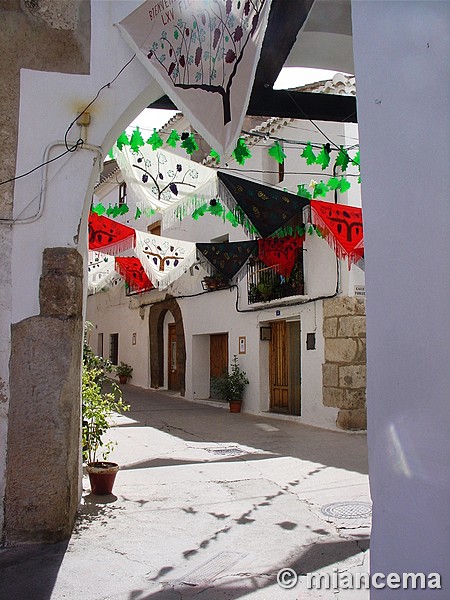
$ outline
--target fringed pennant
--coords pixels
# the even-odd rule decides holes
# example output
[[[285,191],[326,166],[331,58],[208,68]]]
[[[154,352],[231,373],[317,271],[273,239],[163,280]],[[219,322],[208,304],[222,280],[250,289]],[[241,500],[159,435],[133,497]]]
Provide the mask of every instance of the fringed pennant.
[[[92,212],[89,214],[88,228],[89,250],[101,250],[101,252],[108,254],[115,254],[133,248],[135,244],[135,230],[132,228]]]
[[[202,203],[208,201],[217,195],[217,179],[215,170],[191,160],[179,156],[167,150],[152,150],[151,145],[145,145],[135,152],[128,146],[124,146],[119,151],[118,146],[114,146],[114,155],[118,165],[127,184],[127,192],[130,198],[135,201],[138,208],[143,212],[149,209],[161,212],[163,216],[164,226],[168,227],[178,220],[180,215],[186,214]]]
[[[204,139],[223,156],[230,156],[236,145],[249,101],[268,18],[271,0],[234,1],[230,0],[213,1],[209,0],[182,1],[168,0],[147,0],[118,24],[121,33],[151,75]]]
[[[329,244],[334,250],[338,258],[343,259],[347,259],[349,269],[364,256],[362,209],[360,208],[314,200],[311,200],[311,213],[312,223],[319,228]]]
[[[255,181],[246,180],[222,172],[218,172],[220,198],[236,216],[245,229],[251,233],[242,218],[242,211],[262,238],[269,237],[284,225],[295,215],[301,212],[310,201],[300,196],[261,184]]]
[[[304,236],[287,236],[282,238],[266,238],[258,240],[258,257],[266,266],[273,267],[275,271],[286,278],[289,278],[296,261],[298,250],[303,247]]]
[[[210,273],[210,267],[205,263],[204,258],[213,267],[218,271],[229,281],[239,276],[242,269],[250,257],[257,252],[258,244],[256,240],[254,241],[232,242],[210,243],[197,243],[197,254],[198,258]]]
[[[98,252],[89,252],[88,275],[88,294],[93,294],[103,289],[113,282],[114,278],[119,276],[115,270],[115,263],[114,258],[109,255]]]
[[[146,273],[139,259],[135,257],[115,257],[115,269],[125,280],[131,291],[141,292],[149,290],[153,288],[153,286]]]
[[[166,288],[172,283],[185,274],[188,270],[196,261],[196,250],[195,243],[191,242],[176,240],[159,236],[146,232],[136,231],[136,244],[135,253],[140,260],[149,278],[155,287],[161,290]]]

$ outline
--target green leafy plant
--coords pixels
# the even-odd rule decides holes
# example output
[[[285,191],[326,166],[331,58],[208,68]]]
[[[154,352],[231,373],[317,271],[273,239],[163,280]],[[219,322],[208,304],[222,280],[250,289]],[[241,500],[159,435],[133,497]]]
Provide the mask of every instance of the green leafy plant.
[[[122,361],[121,361],[119,365],[115,369],[118,376],[124,376],[130,378],[132,377],[133,367]]]
[[[82,446],[83,462],[90,463],[105,460],[112,450],[115,444],[111,441],[105,441],[104,436],[112,425],[112,418],[114,414],[127,411],[130,407],[123,400],[122,393],[118,385],[107,377],[114,370],[111,362],[95,355],[87,342],[87,333],[91,324],[86,324],[83,353],[82,382]],[[104,390],[108,386],[110,391]]]
[[[231,365],[231,370],[226,372],[220,377],[214,378],[213,383],[218,394],[221,399],[229,402],[233,400],[242,401],[246,385],[249,383],[245,372],[240,369],[237,355],[234,355]]]

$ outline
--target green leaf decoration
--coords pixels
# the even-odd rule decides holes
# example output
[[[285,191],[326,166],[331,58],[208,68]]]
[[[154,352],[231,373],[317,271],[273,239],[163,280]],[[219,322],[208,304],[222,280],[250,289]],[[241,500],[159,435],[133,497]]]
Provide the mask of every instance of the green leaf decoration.
[[[101,202],[95,206],[92,207],[91,211],[95,213],[100,216],[101,216],[106,212],[106,208]]]
[[[116,203],[113,208],[112,215],[113,218],[115,218],[121,214],[121,209]]]
[[[146,143],[152,147],[152,150],[156,150],[162,146],[164,142],[163,141],[158,132],[154,128],[153,134],[147,139]]]
[[[200,216],[204,216],[206,213],[208,209],[208,205],[209,204],[205,203],[193,211],[192,215],[191,215],[194,220],[198,220]]]
[[[136,207],[136,210],[134,218],[136,220],[140,218],[142,214],[142,212],[139,207]]]
[[[300,184],[299,186],[298,184],[297,195],[299,196],[310,199],[312,198],[312,196],[308,189],[306,188],[305,184]]]
[[[167,140],[167,145],[168,145],[174,148],[176,147],[178,141],[181,139],[177,131],[176,130],[172,130]]]
[[[108,157],[111,159],[114,159],[113,149],[111,148],[108,153]]]
[[[319,227],[315,226],[313,226],[313,230],[311,233],[311,234],[315,232],[318,237],[323,239],[324,237],[325,239],[325,234]]]
[[[342,146],[341,146],[337,157],[335,162],[335,166],[337,166],[341,167],[342,171],[346,171],[350,158],[348,154],[343,148]]]
[[[314,186],[313,197],[313,198],[320,197],[325,197],[328,190],[328,186],[322,180]]]
[[[228,220],[231,224],[233,227],[237,227],[239,224],[239,222],[236,217],[233,213],[232,211],[228,211],[225,216],[226,220]]]
[[[106,214],[108,217],[112,215],[114,210],[112,206],[111,205],[110,203],[109,206],[107,210],[106,209]]]
[[[272,147],[268,150],[268,154],[273,158],[280,164],[281,164],[285,161],[286,155],[278,141],[276,141]]]
[[[327,185],[330,190],[335,190],[339,188],[340,188],[340,182],[339,178],[335,177],[333,177],[328,180]]]
[[[119,150],[122,151],[122,149],[125,145],[126,146],[130,145],[130,142],[125,131],[124,131],[118,138],[116,143]]]
[[[196,142],[193,134],[192,133],[182,141],[181,146],[190,155],[194,152],[199,148],[197,143]]]
[[[321,150],[316,159],[316,164],[321,165],[322,169],[323,170],[327,168],[330,162],[330,153],[327,147],[324,145]]]
[[[136,128],[132,133],[130,140],[130,146],[133,153],[137,153],[139,152],[139,148],[145,145],[142,135],[139,129],[139,127],[136,127]]]
[[[310,142],[308,142],[300,156],[304,158],[306,161],[307,165],[311,165],[316,163],[316,156],[314,153],[312,146]]]
[[[121,215],[123,215],[129,212],[129,208],[127,204],[125,203],[118,207],[120,216]]]
[[[225,210],[223,206],[220,202],[217,202],[216,204],[212,206],[210,205],[208,209],[208,212],[215,216],[223,216]]]
[[[235,149],[232,154],[232,156],[240,165],[244,165],[244,164],[247,159],[253,157],[245,142],[243,138],[239,138]]]
[[[350,189],[351,185],[349,181],[346,178],[342,177],[339,183],[339,189],[340,193],[344,193]]]
[[[301,237],[305,235],[305,225],[297,225],[295,229],[298,236]]]
[[[209,155],[210,156],[218,163],[220,163],[221,158],[219,154],[213,149],[211,149],[211,151]]]
[[[156,213],[155,209],[149,208],[145,208],[143,212],[145,216],[149,218],[155,214]]]
[[[352,162],[355,165],[360,166],[360,151],[359,150],[353,159]]]

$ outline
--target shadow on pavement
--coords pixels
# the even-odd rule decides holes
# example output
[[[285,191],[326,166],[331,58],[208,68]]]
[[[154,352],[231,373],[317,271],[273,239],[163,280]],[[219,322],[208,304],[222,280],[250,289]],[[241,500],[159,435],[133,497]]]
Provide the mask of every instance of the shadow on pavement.
[[[40,544],[0,550],[0,600],[50,600],[60,567],[68,546],[68,540],[52,545],[44,545]]]
[[[255,575],[243,574],[239,584],[230,580],[222,582],[218,579],[196,585],[188,585],[181,580],[171,582],[167,578],[163,585],[163,589],[149,593],[142,589],[136,589],[130,592],[128,600],[174,600],[185,599],[197,596],[210,600],[236,600],[244,597],[260,589],[265,589],[272,599],[274,591],[278,590],[280,599],[285,591],[278,586],[276,578],[278,570],[287,568],[291,569],[300,576],[298,585],[300,589],[302,576],[306,578],[307,573],[317,572],[321,573],[330,572],[330,566],[336,563],[365,552],[369,546],[369,539],[365,537],[359,541],[347,541],[319,542],[309,547],[287,564],[278,565],[271,574]],[[166,567],[157,575],[160,581],[172,571],[172,567]],[[222,580],[227,577],[222,574],[221,575]],[[234,573],[238,565],[233,568]]]

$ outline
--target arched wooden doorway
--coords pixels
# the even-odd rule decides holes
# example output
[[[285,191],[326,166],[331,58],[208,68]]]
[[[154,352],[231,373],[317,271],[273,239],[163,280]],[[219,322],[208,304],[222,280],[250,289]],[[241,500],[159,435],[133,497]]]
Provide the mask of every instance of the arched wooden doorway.
[[[170,387],[179,391],[183,397],[185,393],[186,349],[182,312],[176,300],[172,298],[165,298],[167,299],[156,305],[152,306],[149,319],[150,337],[150,351],[151,387],[164,387],[164,321],[168,311],[174,316],[174,322],[173,327],[168,328],[171,330],[169,344],[169,357],[170,363],[174,362],[173,366],[177,376],[170,379]]]

